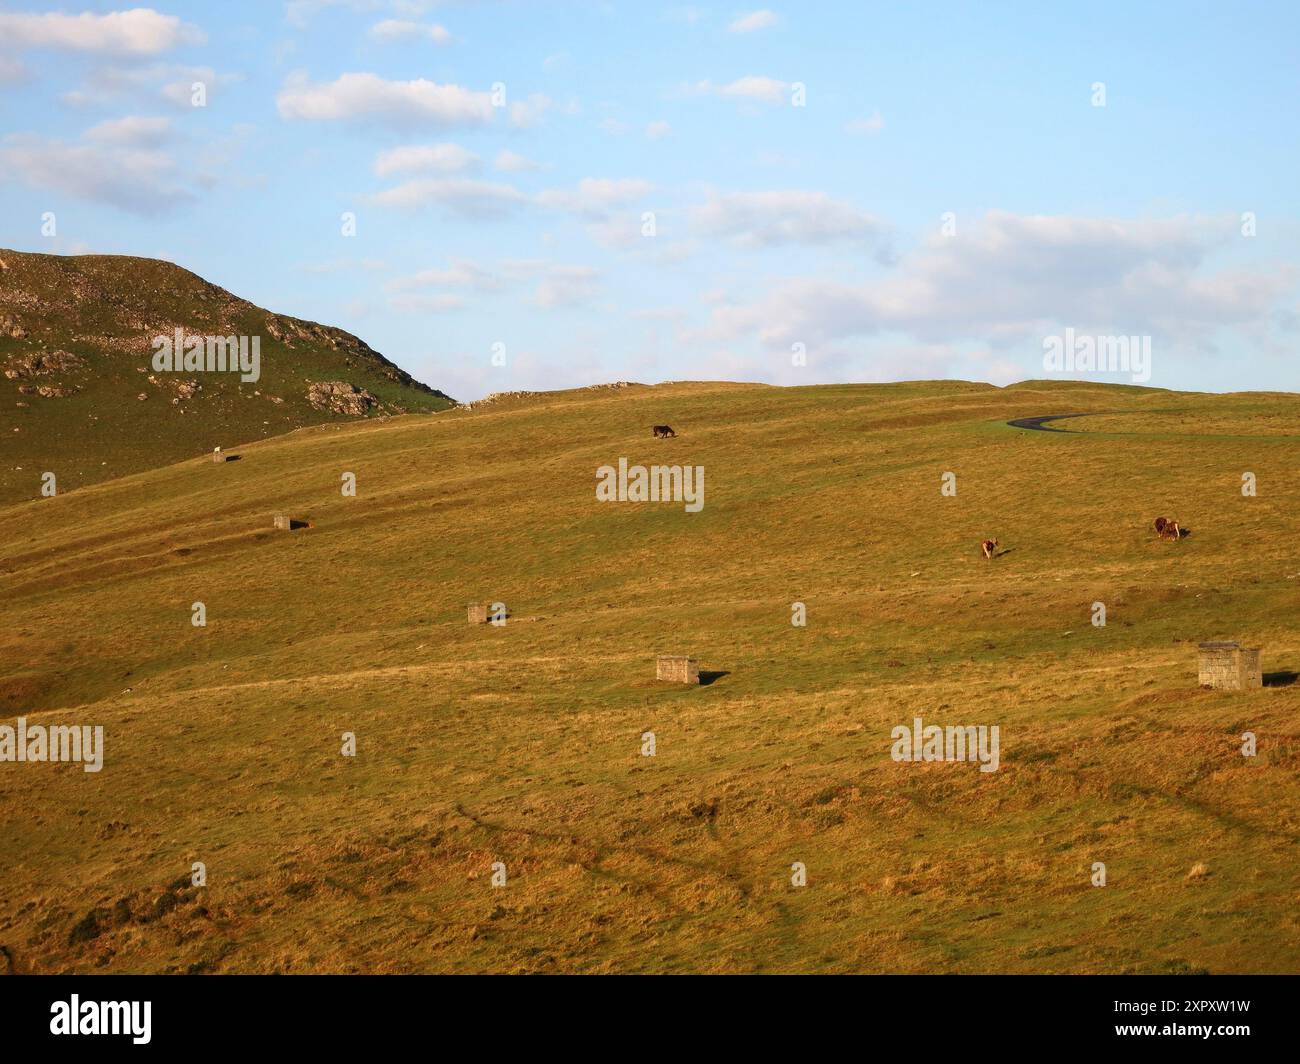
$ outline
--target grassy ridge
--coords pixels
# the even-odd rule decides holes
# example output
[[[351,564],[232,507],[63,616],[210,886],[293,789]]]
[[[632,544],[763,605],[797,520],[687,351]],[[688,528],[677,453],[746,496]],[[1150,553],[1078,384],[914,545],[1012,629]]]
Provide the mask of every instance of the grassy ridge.
[[[0,805],[10,836],[0,856],[0,937],[20,970],[231,971],[1300,971],[1297,865],[1300,684],[1230,695],[1195,688],[1195,642],[1230,637],[1264,645],[1265,672],[1300,670],[1294,462],[1300,400],[1290,396],[1214,396],[1031,382],[1011,388],[935,382],[791,389],[695,384],[554,395],[420,418],[310,428],[248,446],[236,464],[191,461],[0,510],[0,704],[10,719],[105,725],[107,764],[97,777],[72,766],[0,764]],[[1003,767],[892,762],[889,730],[918,716],[937,724],[999,724]],[[594,470],[619,460],[705,466],[706,507],[597,503]],[[655,653],[692,653],[717,679],[696,689],[654,683]],[[1007,418],[1091,410],[1068,434],[1017,431]],[[465,603],[502,600],[512,613],[505,628],[466,626]],[[1176,517],[1193,535],[1175,546],[1148,533],[1156,514]],[[314,523],[291,535],[270,530],[276,511]],[[977,555],[986,534],[1010,550],[991,565]],[[207,863],[209,887],[185,887],[191,861]],[[1240,756],[1242,731],[1259,735],[1259,757]],[[358,498],[339,495],[341,472],[357,473]],[[651,440],[650,424],[675,425],[678,440]],[[358,757],[339,756],[342,732],[357,734]],[[208,628],[189,625],[194,600],[207,605]],[[792,862],[807,865],[809,886],[790,887]],[[1093,862],[1107,863],[1109,886],[1090,886]],[[790,625],[792,602],[807,603],[807,628]],[[644,731],[656,732],[657,757],[638,755]],[[940,496],[940,475],[957,473],[957,497]],[[507,865],[507,887],[488,884],[495,860]],[[1259,497],[1240,495],[1245,470],[1257,475]],[[1105,629],[1088,623],[1096,600],[1109,609]]]
[[[419,383],[348,332],[267,312],[168,262],[122,256],[59,256],[0,251],[0,370],[11,369],[30,356],[51,352],[69,352],[80,364],[60,372],[0,378],[0,504],[39,497],[42,472],[54,472],[61,492],[166,464],[222,446],[228,448],[307,425],[339,420],[344,416],[312,406],[307,397],[310,382],[342,380],[367,390],[378,402],[369,416],[402,412],[432,412],[452,405],[446,396]],[[154,336],[172,336],[179,325],[187,334],[260,337],[260,378],[246,383],[231,372],[153,373]],[[175,386],[193,381],[202,389],[183,398]],[[33,389],[52,386],[64,394],[42,395]]]

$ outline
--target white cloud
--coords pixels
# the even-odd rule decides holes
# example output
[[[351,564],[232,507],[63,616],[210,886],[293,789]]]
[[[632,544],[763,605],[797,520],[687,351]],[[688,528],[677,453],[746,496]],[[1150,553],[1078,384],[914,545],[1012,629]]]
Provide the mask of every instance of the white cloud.
[[[99,107],[121,96],[137,96],[143,99],[161,99],[179,108],[191,111],[193,88],[196,82],[204,84],[207,100],[210,105],[224,87],[241,80],[243,75],[233,73],[219,74],[210,66],[153,63],[139,66],[104,66],[93,71],[85,88],[70,90],[61,97],[66,104],[76,107]]]
[[[287,119],[316,120],[370,120],[400,126],[483,126],[493,121],[493,106],[489,93],[473,91],[454,84],[441,85],[428,80],[390,81],[369,73],[348,73],[329,83],[313,83],[302,73],[291,75],[276,98],[280,115]]]
[[[640,179],[609,179],[583,178],[575,189],[548,190],[539,194],[537,200],[543,206],[593,218],[604,217],[611,208],[625,206],[644,198],[654,187],[650,182]]]
[[[413,209],[436,204],[459,216],[473,218],[485,218],[501,216],[526,201],[526,197],[510,186],[471,179],[450,178],[446,179],[416,179],[368,197],[369,201],[378,206]]]
[[[373,168],[375,174],[382,177],[398,173],[417,173],[458,174],[476,171],[482,162],[476,154],[454,143],[441,143],[428,145],[407,145],[381,152],[376,158]]]
[[[642,235],[642,224],[640,214],[626,211],[587,221],[585,228],[590,238],[605,247],[626,250],[632,248],[639,242],[645,239]]]
[[[425,24],[407,20],[385,19],[371,26],[368,34],[373,38],[384,43],[390,43],[426,40],[441,45],[451,44],[452,36],[446,28],[437,24]]]
[[[103,144],[133,147],[157,147],[169,141],[173,136],[171,119],[162,117],[127,116],[120,119],[105,121],[86,131],[84,139]]]
[[[760,9],[738,17],[729,24],[728,31],[737,34],[745,34],[776,26],[780,20],[778,15],[767,9]]]
[[[659,120],[649,123],[646,128],[645,134],[648,139],[655,140],[660,140],[671,134],[671,125],[666,121]]]
[[[465,298],[457,295],[441,293],[432,295],[406,294],[392,296],[388,302],[396,310],[411,313],[444,313],[462,309],[466,304]]]
[[[501,273],[491,271],[469,260],[461,258],[451,260],[447,268],[423,270],[411,276],[393,281],[389,286],[396,291],[407,291],[430,287],[462,288],[482,292],[498,291],[508,278]]]
[[[26,80],[29,76],[29,72],[22,62],[16,59],[0,55],[0,85],[15,84]]]
[[[494,163],[494,168],[501,172],[523,172],[536,171],[542,169],[540,164],[522,155],[504,148],[497,156]]]
[[[877,109],[869,118],[852,120],[845,124],[844,128],[847,133],[854,135],[874,135],[880,132],[884,127],[884,120]]]
[[[597,292],[600,274],[594,267],[558,264],[536,259],[503,260],[494,267],[487,267],[466,259],[452,259],[446,268],[425,270],[390,283],[391,303],[400,309],[438,310],[459,308],[466,303],[463,293],[492,294],[513,287],[536,282],[529,302],[546,310],[579,305],[593,299]],[[454,291],[428,293],[426,289],[449,289]]]
[[[539,283],[534,296],[535,303],[545,309],[575,306],[589,302],[596,294],[598,283],[598,271],[591,267],[557,266],[549,269]]]
[[[360,271],[373,272],[381,271],[387,268],[387,264],[381,260],[366,258],[358,259],[344,258],[335,259],[305,264],[300,268],[305,272],[318,275]]]
[[[992,212],[951,236],[934,236],[902,260],[890,276],[868,284],[813,278],[787,280],[757,303],[715,308],[709,335],[729,340],[748,335],[779,349],[795,341],[825,345],[848,337],[899,334],[928,345],[975,340],[999,350],[1025,344],[1041,358],[1041,337],[1065,325],[1099,334],[1151,335],[1207,345],[1218,328],[1262,325],[1268,321],[1278,300],[1296,284],[1295,271],[1266,269],[1205,274],[1205,260],[1230,227],[1200,219],[1132,221]]]
[[[883,250],[886,227],[876,218],[822,192],[790,191],[717,194],[692,212],[693,222],[704,234],[728,239],[743,247],[766,247],[790,244],[826,244],[838,241],[864,241],[874,243]]]
[[[88,12],[77,15],[57,13],[0,13],[0,40],[9,47],[46,49],[136,57],[156,55],[182,45],[203,43],[206,37],[198,28],[183,22],[180,18],[144,8],[98,14]]]
[[[85,200],[108,204],[139,215],[155,215],[195,198],[195,193],[180,180],[174,158],[163,152],[107,143],[75,143],[29,134],[14,134],[0,140],[0,177],[19,178],[36,189],[57,191]]]
[[[784,104],[789,97],[791,87],[790,83],[769,77],[752,75],[739,78],[725,85],[718,85],[708,80],[698,82],[686,89],[689,95],[714,95],[725,98],[776,106]]]
[[[530,128],[539,123],[544,116],[553,106],[553,102],[547,95],[534,93],[524,100],[515,102],[509,106],[511,124],[516,128],[523,129]]]
[[[627,134],[631,128],[627,124],[615,118],[611,117],[603,120],[599,123],[599,128],[606,133],[615,136],[621,136]]]
[[[668,10],[665,16],[668,20],[694,26],[707,18],[708,12],[702,9],[691,6],[684,6]]]

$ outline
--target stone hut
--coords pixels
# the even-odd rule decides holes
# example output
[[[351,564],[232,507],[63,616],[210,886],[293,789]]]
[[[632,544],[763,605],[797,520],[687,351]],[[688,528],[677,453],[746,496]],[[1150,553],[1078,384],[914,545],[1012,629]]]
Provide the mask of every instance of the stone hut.
[[[470,604],[468,607],[468,623],[473,624],[483,624],[488,622],[488,607],[483,604]]]
[[[699,684],[700,679],[697,659],[684,656],[658,656],[657,661],[656,680],[694,684]]]
[[[1235,642],[1212,641],[1199,643],[1198,682],[1201,687],[1225,690],[1244,690],[1262,687],[1262,674],[1260,660],[1261,648],[1246,648]]]
[[[279,530],[290,530],[292,527],[292,520],[286,515],[277,514],[274,518],[274,527]]]

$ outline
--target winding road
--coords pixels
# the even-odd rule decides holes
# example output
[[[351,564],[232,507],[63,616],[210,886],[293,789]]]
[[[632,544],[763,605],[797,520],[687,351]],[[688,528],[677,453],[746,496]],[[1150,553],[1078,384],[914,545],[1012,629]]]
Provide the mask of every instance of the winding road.
[[[1025,429],[1049,432],[1059,432],[1068,433],[1073,430],[1050,427],[1045,423],[1060,420],[1088,416],[1094,416],[1090,413],[1074,413],[1076,414],[1052,415],[1031,417],[1015,419],[1006,422],[1007,426]]]

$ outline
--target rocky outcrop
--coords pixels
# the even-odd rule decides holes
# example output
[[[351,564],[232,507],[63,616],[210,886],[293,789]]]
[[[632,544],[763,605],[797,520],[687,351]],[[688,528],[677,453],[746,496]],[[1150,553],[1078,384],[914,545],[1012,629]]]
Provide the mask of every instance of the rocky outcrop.
[[[353,416],[361,416],[380,406],[379,401],[374,395],[363,389],[344,381],[327,381],[325,382],[313,382],[308,388],[307,399],[314,408],[332,413]]]
[[[23,356],[12,356],[7,362],[3,373],[6,378],[22,380],[81,368],[85,361],[69,352],[61,350],[51,352],[39,352]]]
[[[510,400],[528,399],[549,394],[544,392],[519,390],[492,393],[481,399],[467,403],[457,404],[457,409],[472,410]],[[635,382],[618,381],[587,386],[577,390],[586,391],[595,391],[616,390],[634,387],[646,387]]]

